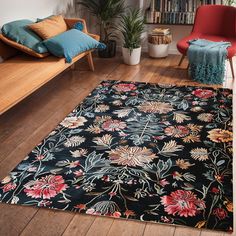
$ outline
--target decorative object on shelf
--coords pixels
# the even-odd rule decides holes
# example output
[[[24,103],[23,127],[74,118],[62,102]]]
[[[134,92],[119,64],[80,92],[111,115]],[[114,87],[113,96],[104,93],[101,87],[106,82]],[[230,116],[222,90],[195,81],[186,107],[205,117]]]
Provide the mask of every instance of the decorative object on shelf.
[[[201,5],[212,4],[220,5],[224,4],[224,0],[172,0],[174,1],[166,0],[152,0],[150,6],[146,11],[146,23],[151,24],[181,24],[190,25],[194,23],[196,9]],[[227,4],[233,4],[234,0],[226,0]]]
[[[169,45],[172,41],[172,36],[169,28],[155,28],[148,36],[148,52],[150,57],[157,58],[163,58],[168,56],[169,49]]]
[[[130,65],[136,65],[140,63],[141,51],[141,40],[142,34],[144,30],[144,19],[142,15],[142,13],[140,9],[129,9],[127,13],[124,15],[122,17],[121,23],[120,30],[123,36],[123,44],[122,51],[123,55],[124,63]]]
[[[106,49],[98,51],[99,56],[103,58],[107,58],[114,57],[116,54],[116,40],[115,42],[116,34],[116,29],[122,14],[124,13],[125,8],[124,4],[124,0],[108,0],[104,1],[96,0],[81,0],[77,3],[86,7],[92,15],[93,15],[97,18],[99,26],[100,26],[100,32],[101,42],[102,42],[107,45]]]

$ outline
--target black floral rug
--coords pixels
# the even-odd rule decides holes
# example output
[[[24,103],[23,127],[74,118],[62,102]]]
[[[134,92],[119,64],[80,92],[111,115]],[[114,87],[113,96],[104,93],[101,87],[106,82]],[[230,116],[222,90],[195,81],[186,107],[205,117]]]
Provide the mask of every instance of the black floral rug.
[[[121,218],[157,222],[226,231],[233,231],[232,150],[232,91],[228,89],[217,89],[198,87],[179,87],[168,85],[161,85],[114,81],[104,81],[35,148],[0,184],[0,201],[6,203],[33,206]]]

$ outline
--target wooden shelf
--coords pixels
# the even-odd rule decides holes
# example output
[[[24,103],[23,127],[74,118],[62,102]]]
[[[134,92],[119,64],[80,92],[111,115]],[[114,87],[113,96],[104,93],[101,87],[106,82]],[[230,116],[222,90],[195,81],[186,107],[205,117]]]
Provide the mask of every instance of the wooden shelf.
[[[180,26],[193,26],[193,24],[179,24],[165,23],[144,23],[147,25],[167,25]]]
[[[173,1],[167,0],[151,0],[151,2],[149,6],[147,4],[147,0],[139,0],[139,5],[145,12],[145,17],[147,17],[148,21],[154,23],[145,23],[148,25],[175,25],[192,26],[194,21],[196,9],[201,6],[209,3],[209,1],[203,0],[191,0],[190,2],[187,0],[184,1],[184,5],[182,5],[182,1],[176,2],[179,4],[174,4]],[[222,5],[223,4],[223,0],[219,0],[215,1],[211,0],[212,4],[213,4],[217,3]],[[162,21],[168,22],[170,23],[165,23]],[[155,23],[157,22],[162,22],[160,23]],[[186,22],[184,23],[179,23],[181,22]],[[177,22],[178,23],[173,23],[173,22]]]

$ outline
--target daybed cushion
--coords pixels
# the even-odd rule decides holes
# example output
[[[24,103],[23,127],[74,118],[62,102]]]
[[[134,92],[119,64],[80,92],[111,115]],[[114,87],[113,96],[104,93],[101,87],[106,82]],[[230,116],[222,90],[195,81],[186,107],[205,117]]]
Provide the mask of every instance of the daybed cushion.
[[[65,57],[66,61],[66,62],[71,63],[73,58],[74,57],[83,52],[91,50],[97,48],[101,49],[106,47],[105,45],[99,42],[88,35],[76,29],[71,29],[59,35],[55,36],[55,37],[44,41],[44,44],[52,54],[58,57]]]
[[[43,39],[48,39],[53,37],[66,31],[68,30],[67,25],[64,19],[61,15],[57,16],[52,16],[40,22],[33,24],[29,25],[29,28],[32,30],[39,36]]]
[[[43,54],[48,52],[46,47],[43,45],[42,40],[40,37],[29,29],[28,30],[28,25],[32,24],[33,22],[29,20],[17,20],[19,21],[15,21],[5,24],[2,28],[2,32],[3,36],[0,36],[2,40],[9,45],[14,47],[22,51],[27,53],[30,52],[31,56],[35,51],[35,55],[39,54]]]
[[[9,39],[1,34],[0,35],[0,40],[8,45],[21,51],[32,56],[39,58],[43,58],[49,55],[49,53],[38,53],[31,49],[25,46],[14,41]]]

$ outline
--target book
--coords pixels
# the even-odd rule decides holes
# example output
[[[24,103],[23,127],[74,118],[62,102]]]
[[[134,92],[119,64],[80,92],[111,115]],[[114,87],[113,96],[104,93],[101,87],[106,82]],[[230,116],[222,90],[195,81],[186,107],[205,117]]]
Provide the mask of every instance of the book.
[[[156,28],[152,30],[152,35],[168,35],[170,33],[170,29],[168,28]]]
[[[223,4],[223,0],[151,0],[150,6],[146,11],[146,21],[147,23],[168,24],[193,24],[194,22],[195,17],[195,13],[198,7],[202,5],[211,4],[215,4],[219,5]]]

